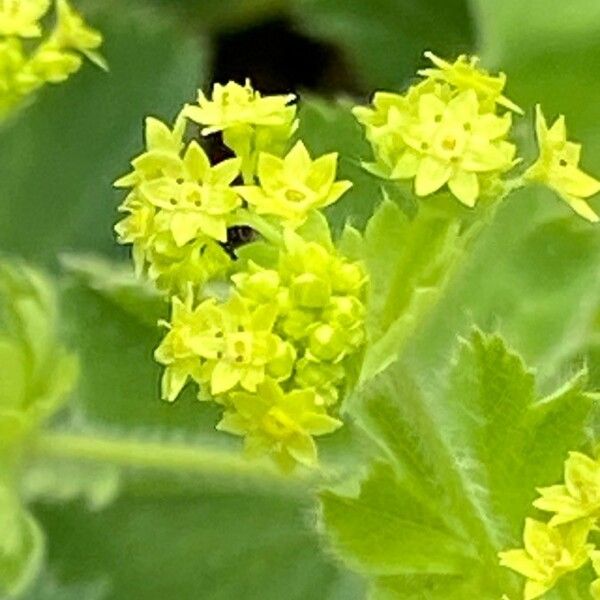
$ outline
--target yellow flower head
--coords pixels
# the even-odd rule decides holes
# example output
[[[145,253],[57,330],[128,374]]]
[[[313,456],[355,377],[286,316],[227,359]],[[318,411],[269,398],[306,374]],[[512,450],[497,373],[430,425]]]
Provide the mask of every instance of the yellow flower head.
[[[480,176],[494,173],[499,175],[513,166],[516,147],[505,140],[511,126],[510,114],[499,117],[491,113],[480,113],[477,95],[473,90],[466,90],[445,103],[436,94],[424,94],[419,98],[418,119],[406,128],[403,135],[407,148],[392,175],[400,179],[415,177],[415,192],[419,197],[434,193],[447,184],[451,192],[465,205],[474,206],[480,194]]]
[[[250,183],[253,179],[256,168],[256,162],[260,152],[268,152],[279,156],[284,152],[287,142],[297,128],[296,105],[288,106],[295,98],[294,94],[265,96],[254,90],[247,79],[244,87],[232,81],[225,85],[215,84],[210,101],[200,90],[197,105],[187,105],[184,110],[185,117],[203,126],[201,133],[205,135],[223,131],[223,141],[242,161],[242,171],[245,182]]]
[[[584,218],[592,222],[596,222],[600,220],[598,216],[585,200],[590,197],[600,192],[600,181],[582,171],[579,167],[581,145],[568,141],[564,116],[559,116],[550,128],[547,123],[539,104],[536,108],[536,129],[539,148],[539,158],[527,171],[524,176],[525,179],[542,183],[554,190],[574,211]]]
[[[82,19],[70,6],[66,0],[56,0],[57,24],[49,36],[36,46],[30,43],[24,44],[22,38],[37,38],[43,34],[39,21],[47,12],[50,4],[49,0],[0,0],[0,118],[22,103],[23,99],[47,83],[59,83],[65,81],[72,74],[79,70],[83,62],[81,53],[102,68],[107,69],[105,61],[97,51],[102,42],[101,34],[87,26]]]
[[[293,373],[294,385],[300,388],[313,388],[321,405],[332,405],[336,403],[345,377],[347,362],[355,358],[365,342],[365,314],[364,295],[367,279],[363,264],[346,259],[330,242],[307,241],[295,232],[289,229],[284,232],[284,244],[273,264],[263,268],[250,259],[243,271],[232,276],[237,292],[257,307],[269,302],[277,306],[278,314],[274,329],[281,337],[293,343],[297,357]]]
[[[348,181],[336,181],[337,153],[327,154],[313,161],[303,143],[299,141],[283,159],[267,153],[261,153],[258,160],[258,177],[260,186],[245,186],[238,189],[241,196],[260,214],[274,215],[282,218],[287,226],[297,227],[305,221],[310,211],[323,208],[337,201],[353,185]]]
[[[403,95],[377,91],[373,98],[372,107],[355,107],[353,113],[365,128],[366,136],[374,151],[375,162],[363,164],[367,170],[382,178],[396,180],[415,178],[415,192],[417,196],[425,196],[435,193],[446,185],[457,199],[469,207],[474,206],[480,196],[488,195],[490,189],[501,188],[503,174],[516,164],[516,147],[507,140],[512,124],[511,113],[499,114],[498,109],[503,106],[519,112],[518,108],[502,95],[506,77],[502,74],[495,77],[478,68],[476,57],[469,60],[462,55],[453,65],[427,53],[438,68],[421,71],[427,78],[411,88]]]
[[[524,534],[524,549],[511,550],[499,553],[501,565],[509,568],[526,577],[526,582],[524,592],[524,600],[533,600],[541,596],[551,589],[562,575],[580,568],[588,559],[589,552],[593,549],[593,545],[586,543],[591,526],[591,521],[583,519],[572,524],[557,527],[553,527],[545,523],[532,519],[526,519]]]
[[[533,503],[536,508],[548,512],[555,513],[549,524],[555,526],[583,518],[596,518],[600,516],[600,464],[596,461],[583,454],[576,452],[571,452],[565,463],[565,484],[538,489],[542,496]]]
[[[198,91],[198,104],[186,106],[184,113],[190,119],[204,126],[201,134],[206,135],[243,125],[260,126],[283,126],[291,124],[295,117],[296,107],[287,105],[296,98],[293,94],[269,96],[264,97],[257,91],[253,89],[248,79],[243,87],[232,81],[225,85],[215,84],[213,88],[211,99],[207,98],[202,91]]]
[[[25,38],[35,38],[41,36],[42,30],[39,21],[47,12],[50,6],[50,0],[0,0],[0,36],[13,36]]]
[[[496,104],[522,115],[522,109],[502,95],[506,82],[506,74],[500,73],[496,76],[491,75],[485,70],[478,66],[479,58],[460,55],[454,63],[450,63],[438,57],[428,50],[424,55],[433,63],[436,68],[429,68],[418,71],[420,75],[439,81],[447,83],[460,91],[471,90],[475,91],[482,106],[494,113]]]
[[[116,227],[120,243],[133,244],[133,256],[139,274],[147,267],[147,272],[160,288],[175,293],[184,293],[189,285],[200,287],[210,278],[224,273],[231,260],[219,243],[226,242],[229,222],[242,201],[232,184],[240,172],[240,159],[230,159],[213,166],[197,142],[184,143],[185,119],[180,114],[172,129],[153,117],[146,120],[146,151],[132,161],[133,171],[118,180],[114,185],[132,189],[119,209],[127,215]]]
[[[174,400],[189,376],[201,384],[207,384],[213,397],[241,389],[254,393],[267,374],[279,380],[288,378],[292,370],[295,354],[292,347],[272,332],[277,314],[276,306],[266,304],[255,308],[235,293],[226,303],[220,304],[214,299],[205,300],[195,308],[191,308],[191,300],[184,303],[176,298],[173,301],[173,318],[167,335],[155,353],[156,359],[167,367],[163,382],[163,396],[169,400]]]
[[[298,463],[311,467],[315,466],[317,459],[317,449],[312,436],[319,436],[333,432],[342,425],[341,421],[326,414],[322,406],[317,405],[315,391],[308,389],[294,390],[286,394],[273,379],[266,378],[254,394],[242,393],[232,394],[229,406],[217,428],[226,432],[245,437],[246,451],[251,455],[269,454],[285,470],[291,470]]]

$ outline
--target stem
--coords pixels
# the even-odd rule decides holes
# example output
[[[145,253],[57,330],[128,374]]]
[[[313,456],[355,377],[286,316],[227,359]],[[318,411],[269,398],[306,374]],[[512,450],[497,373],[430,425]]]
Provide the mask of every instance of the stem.
[[[217,476],[223,478],[232,477],[238,480],[249,480],[268,485],[274,485],[291,495],[304,495],[311,487],[311,477],[287,477],[264,464],[259,462],[246,461],[234,453],[178,444],[104,438],[89,435],[54,432],[44,432],[36,440],[32,448],[33,454],[42,458],[71,459],[113,464],[119,467],[130,467],[142,469],[161,470],[173,473],[181,473]]]

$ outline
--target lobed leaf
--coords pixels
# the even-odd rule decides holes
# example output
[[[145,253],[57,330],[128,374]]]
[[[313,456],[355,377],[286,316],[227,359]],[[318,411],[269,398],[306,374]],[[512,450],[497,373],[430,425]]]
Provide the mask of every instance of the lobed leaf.
[[[511,574],[498,566],[497,552],[517,543],[537,485],[550,485],[561,473],[567,449],[579,448],[586,440],[585,424],[594,406],[594,396],[585,392],[586,372],[580,373],[550,397],[538,399],[533,374],[499,336],[474,330],[469,340],[463,340],[446,384],[423,392],[398,362],[360,388],[346,407],[381,450],[381,461],[372,466],[357,495],[329,489],[321,494],[322,517],[336,553],[349,564],[372,579],[375,598],[463,598],[468,593],[483,600],[497,600],[503,593],[516,594],[516,583]],[[418,561],[427,551],[432,558],[429,571]],[[417,543],[410,533],[420,528],[421,536]],[[407,545],[406,555],[397,549],[403,540]]]

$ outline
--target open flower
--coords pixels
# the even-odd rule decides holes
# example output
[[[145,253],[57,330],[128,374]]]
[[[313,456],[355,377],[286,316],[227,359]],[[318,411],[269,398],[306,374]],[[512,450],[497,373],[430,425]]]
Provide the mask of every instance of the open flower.
[[[142,183],[139,188],[140,194],[159,210],[155,220],[161,221],[171,233],[176,244],[181,247],[202,234],[222,242],[227,241],[227,230],[229,217],[241,204],[241,200],[237,192],[230,186],[240,173],[241,159],[228,159],[212,167],[205,153],[196,142],[192,141],[189,145],[183,158],[181,172],[179,177],[164,176]]]
[[[231,81],[225,85],[217,84],[213,87],[211,99],[207,98],[201,90],[198,94],[198,101],[196,105],[187,105],[184,110],[184,115],[191,120],[203,126],[201,130],[202,135],[208,135],[222,131],[224,143],[242,160],[242,171],[245,181],[250,182],[253,178],[259,153],[264,151],[279,155],[283,152],[287,142],[297,127],[296,114],[296,105],[288,106],[295,98],[294,94],[267,96],[263,96],[251,86],[249,79],[243,86]]]
[[[121,243],[132,244],[134,260],[138,274],[146,270],[160,289],[184,296],[190,286],[197,289],[209,280],[224,273],[232,260],[220,244],[226,241],[229,222],[235,210],[241,205],[242,201],[232,184],[240,172],[240,159],[228,159],[212,167],[205,153],[195,141],[185,146],[183,139],[186,121],[180,114],[171,128],[153,117],[146,120],[146,151],[132,161],[133,170],[115,183],[117,187],[132,188],[119,210],[127,215],[115,227]]]
[[[396,174],[400,178],[415,177],[415,192],[419,197],[434,193],[447,184],[453,194],[466,206],[474,206],[480,194],[480,175],[495,173],[499,174],[511,168],[514,164],[515,146],[504,140],[511,126],[510,114],[500,117],[490,113],[480,114],[476,92],[467,89],[446,103],[434,94],[425,94],[419,98],[418,121],[406,128],[404,135],[408,148],[403,158],[404,172]]]
[[[210,384],[210,393],[216,396],[229,392],[239,387],[252,393],[268,374],[276,379],[285,379],[290,376],[295,358],[294,348],[272,332],[277,313],[277,306],[266,304],[253,309],[240,295],[235,294],[224,304],[218,304],[215,299],[206,300],[194,309],[180,301],[174,300],[174,310],[172,323],[168,325],[170,330],[155,354],[157,360],[168,367],[163,391],[166,399],[174,399],[190,376],[199,383]]]
[[[267,153],[261,153],[258,160],[258,177],[260,186],[244,186],[239,189],[239,194],[259,213],[279,216],[292,226],[296,227],[303,223],[311,210],[323,208],[337,201],[352,185],[350,181],[335,181],[337,165],[337,152],[322,156],[313,161],[303,143],[299,141],[283,159]]]
[[[559,525],[583,518],[595,518],[600,516],[600,464],[596,461],[583,454],[576,452],[571,452],[565,463],[565,484],[538,489],[542,496],[533,503],[536,508],[545,511],[555,513],[549,524],[553,526]]]
[[[600,220],[598,216],[585,200],[590,197],[600,192],[600,181],[583,172],[579,167],[581,145],[568,141],[564,115],[559,116],[550,128],[548,125],[539,104],[536,108],[536,129],[539,148],[539,158],[527,171],[524,176],[525,179],[542,183],[554,190],[574,211],[584,218],[592,222],[596,222]]]
[[[232,81],[225,85],[215,84],[213,88],[211,99],[207,98],[203,92],[198,90],[198,105],[187,105],[184,111],[186,117],[204,126],[202,130],[202,135],[209,135],[213,133],[241,126],[289,126],[294,119],[296,110],[295,106],[288,106],[295,98],[294,94],[268,96],[262,96],[260,92],[253,89],[248,79],[243,87]]]
[[[511,550],[499,553],[500,564],[519,573],[527,578],[524,593],[524,600],[533,600],[540,597],[553,587],[561,576],[569,572],[579,569],[588,559],[589,552],[593,549],[593,544],[585,544],[591,527],[591,520],[581,520],[572,524],[558,527],[553,527],[545,523],[532,519],[526,519],[523,538],[524,542],[524,549]]]
[[[502,95],[506,82],[506,74],[500,73],[496,76],[491,75],[478,65],[479,61],[478,57],[468,57],[464,55],[459,56],[454,63],[450,63],[438,57],[428,50],[424,55],[433,63],[436,68],[428,68],[417,71],[421,75],[437,81],[448,83],[459,91],[471,90],[475,91],[482,106],[494,113],[496,104],[515,112],[523,115],[522,109]]]
[[[283,469],[291,470],[297,462],[310,467],[315,466],[317,459],[317,449],[312,436],[319,436],[333,432],[342,425],[341,421],[326,414],[321,406],[317,406],[315,391],[310,389],[294,390],[286,394],[279,385],[270,378],[266,378],[257,388],[257,393],[235,393],[231,395],[230,404],[217,428],[222,431],[245,437],[246,450],[250,455],[270,454]]]

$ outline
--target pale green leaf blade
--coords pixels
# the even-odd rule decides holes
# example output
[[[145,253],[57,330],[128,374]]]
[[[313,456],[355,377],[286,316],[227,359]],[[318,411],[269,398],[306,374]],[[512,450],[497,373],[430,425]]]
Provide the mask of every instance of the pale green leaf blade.
[[[328,491],[320,494],[323,517],[331,534],[334,549],[352,566],[360,572],[373,575],[422,574],[439,574],[443,575],[460,573],[468,556],[469,548],[467,543],[455,537],[441,518],[428,510],[421,502],[410,493],[410,486],[397,477],[392,468],[383,464],[375,464],[371,470],[367,479],[361,485],[360,493],[355,497]]]

